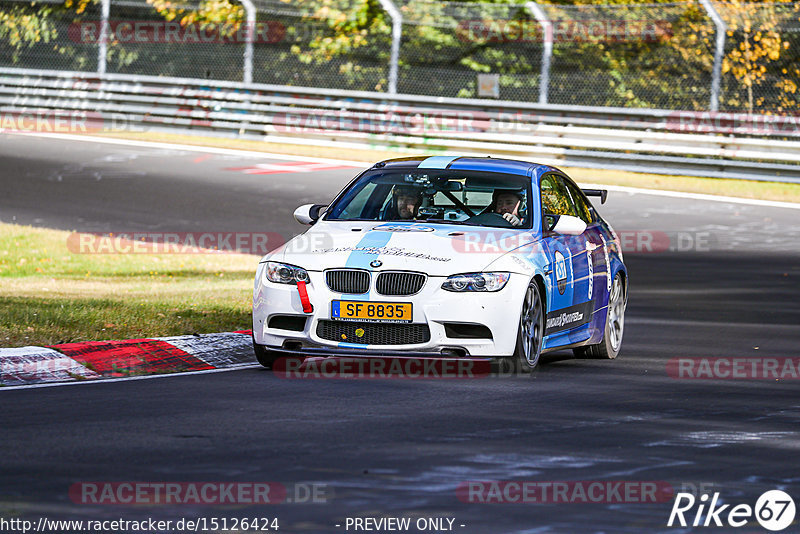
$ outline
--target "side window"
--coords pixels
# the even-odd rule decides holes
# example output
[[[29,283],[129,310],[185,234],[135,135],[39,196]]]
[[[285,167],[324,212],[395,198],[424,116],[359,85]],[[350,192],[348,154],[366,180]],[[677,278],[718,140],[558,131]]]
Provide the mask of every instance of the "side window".
[[[590,208],[582,194],[575,185],[564,179],[564,183],[571,197],[577,212],[578,217],[588,224],[593,223],[593,217]]]
[[[543,209],[545,214],[566,215],[579,216],[573,205],[571,198],[560,177],[550,174],[542,176],[541,185],[541,196]]]

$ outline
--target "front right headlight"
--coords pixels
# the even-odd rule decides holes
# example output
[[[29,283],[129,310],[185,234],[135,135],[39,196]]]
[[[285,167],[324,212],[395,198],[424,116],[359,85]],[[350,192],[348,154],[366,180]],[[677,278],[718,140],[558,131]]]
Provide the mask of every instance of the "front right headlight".
[[[265,280],[276,283],[289,284],[295,284],[299,281],[309,283],[309,275],[305,269],[293,265],[269,261],[266,265],[264,272],[264,276]]]
[[[472,273],[460,274],[451,276],[442,284],[441,288],[448,291],[457,292],[493,292],[501,290],[507,283],[510,277],[510,273],[499,273],[486,272],[482,273]]]

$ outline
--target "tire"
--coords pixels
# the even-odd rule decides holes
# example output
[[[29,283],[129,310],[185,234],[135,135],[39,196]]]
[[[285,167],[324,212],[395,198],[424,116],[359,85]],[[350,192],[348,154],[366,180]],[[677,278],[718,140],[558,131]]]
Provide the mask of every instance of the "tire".
[[[253,346],[255,355],[257,360],[259,364],[268,369],[272,369],[275,362],[279,357],[279,355],[269,350],[265,347],[261,345],[257,344],[253,337]]]
[[[577,358],[592,359],[615,359],[620,351],[624,329],[624,316],[626,304],[625,289],[621,276],[619,272],[615,277],[609,298],[606,321],[603,338],[600,343],[576,348],[573,352]]]
[[[520,316],[515,353],[510,362],[515,370],[522,373],[530,373],[537,367],[541,354],[544,329],[544,303],[537,283],[532,279],[526,291]]]

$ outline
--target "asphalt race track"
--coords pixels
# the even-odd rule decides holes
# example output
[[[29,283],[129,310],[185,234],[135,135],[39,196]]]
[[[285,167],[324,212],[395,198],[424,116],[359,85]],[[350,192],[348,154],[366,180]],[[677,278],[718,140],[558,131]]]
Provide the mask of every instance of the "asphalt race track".
[[[678,491],[701,488],[730,504],[752,504],[766,490],[785,489],[800,505],[800,380],[692,380],[668,375],[667,362],[677,357],[800,357],[800,214],[799,210],[612,192],[600,210],[619,232],[665,232],[673,250],[626,252],[631,284],[623,350],[616,361],[574,360],[568,352],[548,356],[533,377],[462,380],[287,380],[259,368],[154,379],[0,391],[0,516],[34,519],[142,519],[278,517],[281,532],[345,532],[346,517],[454,518],[455,532],[686,532],[666,525],[673,502],[543,503],[485,504],[460,500],[456,488],[471,481],[657,481]],[[357,170],[335,169],[304,173],[247,174],[229,169],[276,162],[265,159],[5,135],[0,135],[0,221],[71,230],[272,231],[286,235],[303,230],[290,216],[298,204],[329,200]],[[120,506],[79,504],[70,499],[70,486],[83,481],[278,482],[289,488],[289,499],[298,500],[296,484],[321,484],[325,502],[246,506]],[[753,520],[742,532],[765,532]]]

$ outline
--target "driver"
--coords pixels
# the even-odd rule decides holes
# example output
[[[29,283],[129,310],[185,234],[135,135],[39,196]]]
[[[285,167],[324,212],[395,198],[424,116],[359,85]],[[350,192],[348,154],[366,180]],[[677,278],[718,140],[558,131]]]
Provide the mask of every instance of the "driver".
[[[520,226],[522,222],[519,212],[519,209],[524,199],[521,192],[513,190],[506,190],[496,189],[493,194],[493,212],[500,215],[513,226]]]
[[[418,210],[422,202],[422,190],[409,186],[395,185],[392,192],[394,199],[396,210],[396,215],[391,219],[410,220],[415,218]]]

